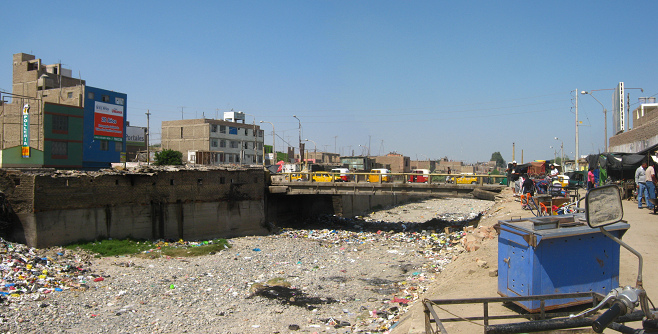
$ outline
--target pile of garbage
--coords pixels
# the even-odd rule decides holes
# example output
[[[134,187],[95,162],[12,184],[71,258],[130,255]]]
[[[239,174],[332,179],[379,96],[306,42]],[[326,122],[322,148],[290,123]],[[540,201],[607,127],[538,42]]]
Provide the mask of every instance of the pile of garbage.
[[[88,254],[61,249],[40,250],[16,243],[12,243],[0,238],[0,300],[6,301],[8,297],[19,298],[30,295],[39,298],[46,294],[68,290],[85,290],[89,288],[89,281],[101,281],[103,277],[91,273],[88,268],[90,263]]]

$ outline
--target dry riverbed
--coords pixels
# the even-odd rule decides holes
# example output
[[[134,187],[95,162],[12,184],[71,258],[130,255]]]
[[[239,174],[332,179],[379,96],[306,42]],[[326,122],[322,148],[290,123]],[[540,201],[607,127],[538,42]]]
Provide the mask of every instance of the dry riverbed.
[[[215,254],[190,258],[168,258],[148,259],[133,257],[94,258],[84,254],[61,249],[37,250],[5,243],[2,254],[3,295],[0,316],[0,331],[10,333],[282,333],[305,332],[342,333],[388,331],[434,281],[439,273],[464,251],[462,221],[479,217],[493,206],[494,202],[471,199],[434,199],[380,210],[365,217],[347,220],[326,216],[314,223],[317,228],[283,229],[275,235],[246,237],[230,239],[231,247]],[[446,234],[446,225],[453,228]]]

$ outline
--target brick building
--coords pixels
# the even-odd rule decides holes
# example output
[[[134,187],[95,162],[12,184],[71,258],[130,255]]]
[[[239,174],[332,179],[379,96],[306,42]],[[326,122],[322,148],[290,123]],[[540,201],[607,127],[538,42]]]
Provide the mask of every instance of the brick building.
[[[647,103],[647,98],[640,98],[641,104],[634,110],[631,117],[633,124],[631,129],[611,137],[609,141],[609,152],[636,153],[645,153],[654,150],[658,147],[658,103],[655,103],[655,100],[648,100],[651,103]]]
[[[390,153],[385,156],[374,156],[375,163],[381,166],[390,170],[394,173],[409,173],[411,170],[411,165],[410,158],[397,153]]]
[[[218,165],[227,164],[246,165],[263,163],[263,132],[258,125],[244,123],[244,113],[236,112],[224,112],[224,120],[206,119],[196,119],[169,121],[163,121],[161,143],[163,149],[169,149],[181,152],[185,162],[199,164]]]
[[[427,169],[433,172],[436,171],[437,165],[436,161],[429,160],[421,161],[415,160],[411,160],[410,163],[411,169]]]
[[[70,69],[63,68],[61,64],[47,65],[33,55],[19,53],[13,55],[12,92],[0,92],[0,126],[1,130],[0,145],[0,167],[48,167],[64,169],[97,169],[110,167],[112,162],[119,162],[122,153],[125,149],[126,94],[87,86],[85,81],[79,78],[74,78]]]

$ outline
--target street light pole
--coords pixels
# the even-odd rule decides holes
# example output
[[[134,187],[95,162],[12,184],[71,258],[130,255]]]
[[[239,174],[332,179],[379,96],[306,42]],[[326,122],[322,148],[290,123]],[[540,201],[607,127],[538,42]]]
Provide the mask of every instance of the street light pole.
[[[314,160],[317,160],[317,147],[316,143],[312,140],[306,139],[303,140],[305,141],[309,141],[313,143],[314,145]]]
[[[608,127],[607,122],[607,110],[605,106],[593,95],[592,96],[592,92],[596,91],[611,90],[615,90],[615,88],[610,88],[612,89],[601,89],[586,91],[581,91],[581,94],[585,95],[589,95],[593,98],[602,106],[604,115],[604,123],[605,129],[604,133],[605,137],[605,141],[604,146],[605,152],[608,152],[608,138],[607,131]],[[643,88],[624,88],[624,90],[635,89],[640,89],[642,93],[643,92]]]
[[[295,115],[293,115],[294,118],[298,120],[299,126],[299,149],[300,159],[300,163],[303,163],[304,159],[303,158],[302,146],[301,133],[302,129],[301,126],[301,122],[299,118]]]
[[[277,156],[275,148],[275,130],[274,125],[272,122],[264,121],[260,121],[260,123],[270,123],[273,129],[272,133],[273,141],[273,160],[272,164],[276,164]]]
[[[604,145],[604,152],[608,152],[608,136],[607,131],[608,127],[607,118],[607,110],[603,104],[594,96],[591,93],[591,91],[581,91],[581,94],[585,95],[589,95],[602,106],[604,115],[604,134],[605,138]]]

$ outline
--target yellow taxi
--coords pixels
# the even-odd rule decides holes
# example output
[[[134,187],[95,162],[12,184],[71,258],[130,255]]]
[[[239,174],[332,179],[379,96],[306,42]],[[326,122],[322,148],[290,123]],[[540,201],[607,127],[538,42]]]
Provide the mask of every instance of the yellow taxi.
[[[305,174],[297,173],[293,173],[289,175],[290,181],[306,181],[306,176]]]
[[[317,182],[332,182],[333,178],[333,176],[328,172],[316,172],[312,173],[312,181]]]
[[[455,183],[458,184],[477,184],[478,180],[472,173],[467,173],[469,174],[463,174],[456,178],[455,179]]]

